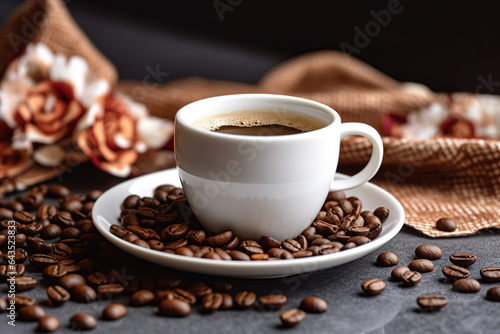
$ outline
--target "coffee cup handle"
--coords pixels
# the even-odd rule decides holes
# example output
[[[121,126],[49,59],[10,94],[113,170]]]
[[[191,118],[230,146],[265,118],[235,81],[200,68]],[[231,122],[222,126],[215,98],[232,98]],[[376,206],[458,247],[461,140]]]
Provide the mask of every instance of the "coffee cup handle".
[[[383,145],[382,140],[378,132],[372,127],[366,124],[351,122],[341,123],[341,129],[340,140],[350,135],[359,135],[369,139],[372,144],[372,152],[371,157],[368,163],[361,171],[354,175],[345,179],[334,180],[331,190],[334,191],[345,190],[357,187],[369,181],[378,171],[383,158]]]

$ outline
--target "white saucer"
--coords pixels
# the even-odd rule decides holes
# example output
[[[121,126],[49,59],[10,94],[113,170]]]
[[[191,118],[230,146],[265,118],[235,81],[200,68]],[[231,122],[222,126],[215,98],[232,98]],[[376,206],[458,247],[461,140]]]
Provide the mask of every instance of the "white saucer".
[[[180,181],[176,169],[169,169],[126,181],[110,189],[101,195],[94,205],[92,214],[95,226],[104,237],[123,250],[137,257],[167,267],[192,272],[213,275],[247,278],[269,278],[287,276],[333,267],[355,260],[372,252],[391,240],[402,228],[405,218],[403,207],[391,194],[377,186],[370,183],[345,192],[349,196],[357,196],[363,203],[363,210],[373,210],[380,206],[386,206],[390,211],[390,215],[383,225],[383,231],[377,238],[370,242],[355,248],[331,254],[290,260],[262,261],[227,261],[196,258],[171,254],[144,248],[125,241],[111,234],[109,230],[110,225],[118,223],[121,203],[129,194],[136,194],[140,196],[152,196],[154,188],[162,184],[171,184],[180,187]],[[336,179],[345,178],[345,175],[337,173]]]

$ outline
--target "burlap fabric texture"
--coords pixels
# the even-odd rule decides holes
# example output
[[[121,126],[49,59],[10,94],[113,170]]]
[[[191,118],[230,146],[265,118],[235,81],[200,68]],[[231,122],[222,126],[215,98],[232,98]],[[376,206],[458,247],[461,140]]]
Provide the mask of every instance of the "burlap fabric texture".
[[[406,223],[430,237],[464,236],[485,228],[500,227],[499,199],[500,187],[500,142],[489,140],[441,138],[415,141],[390,137],[383,137],[385,155],[382,168],[373,181],[393,194],[402,204],[406,213]],[[141,82],[126,81],[117,83],[118,90],[131,96],[134,100],[146,104],[153,115],[173,119],[177,110],[186,104],[199,99],[217,95],[241,93],[267,93],[291,95],[307,98],[329,105],[338,111],[344,121],[357,121],[369,124],[382,131],[382,115],[393,112],[408,113],[427,107],[433,102],[447,104],[458,113],[474,98],[472,94],[453,94],[453,100],[446,94],[438,94],[413,90],[350,56],[334,51],[318,51],[285,62],[277,66],[254,85],[194,78],[173,81],[161,86],[152,87]],[[28,1],[11,19],[0,32],[0,70],[4,69],[7,63],[16,56],[5,36],[11,32],[19,32],[23,25],[22,18],[40,10],[43,15],[42,24],[30,40],[43,42],[57,52],[82,55],[87,59],[93,69],[113,82],[117,75],[113,67],[92,45],[75,24],[59,0]],[[348,138],[343,141],[341,149],[341,171],[354,171],[362,167],[368,160],[371,150],[369,142],[363,138]],[[435,227],[436,220],[442,217],[448,217],[456,220],[458,228],[453,232],[438,231]]]

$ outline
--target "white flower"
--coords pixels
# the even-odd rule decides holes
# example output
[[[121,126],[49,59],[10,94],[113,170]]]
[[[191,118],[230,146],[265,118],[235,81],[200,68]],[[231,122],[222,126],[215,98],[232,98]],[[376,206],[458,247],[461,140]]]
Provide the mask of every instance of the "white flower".
[[[435,102],[428,107],[417,112],[410,113],[407,118],[407,122],[401,126],[401,133],[403,138],[416,139],[418,140],[431,138],[437,135],[440,131],[440,124],[446,119],[450,112],[447,107],[439,103]]]

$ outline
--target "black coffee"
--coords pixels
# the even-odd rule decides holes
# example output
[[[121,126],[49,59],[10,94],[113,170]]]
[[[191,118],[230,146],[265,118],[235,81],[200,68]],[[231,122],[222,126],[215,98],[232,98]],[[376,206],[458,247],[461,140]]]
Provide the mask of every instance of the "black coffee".
[[[269,136],[288,135],[302,133],[303,131],[298,130],[294,128],[289,127],[280,125],[264,125],[260,126],[243,127],[235,126],[222,126],[213,131],[215,132],[238,135],[261,136]]]
[[[194,126],[207,130],[221,133],[230,134],[256,136],[275,136],[296,134],[316,130],[326,126],[327,122],[319,118],[312,116],[288,110],[240,110],[227,113],[203,117],[193,122]]]

